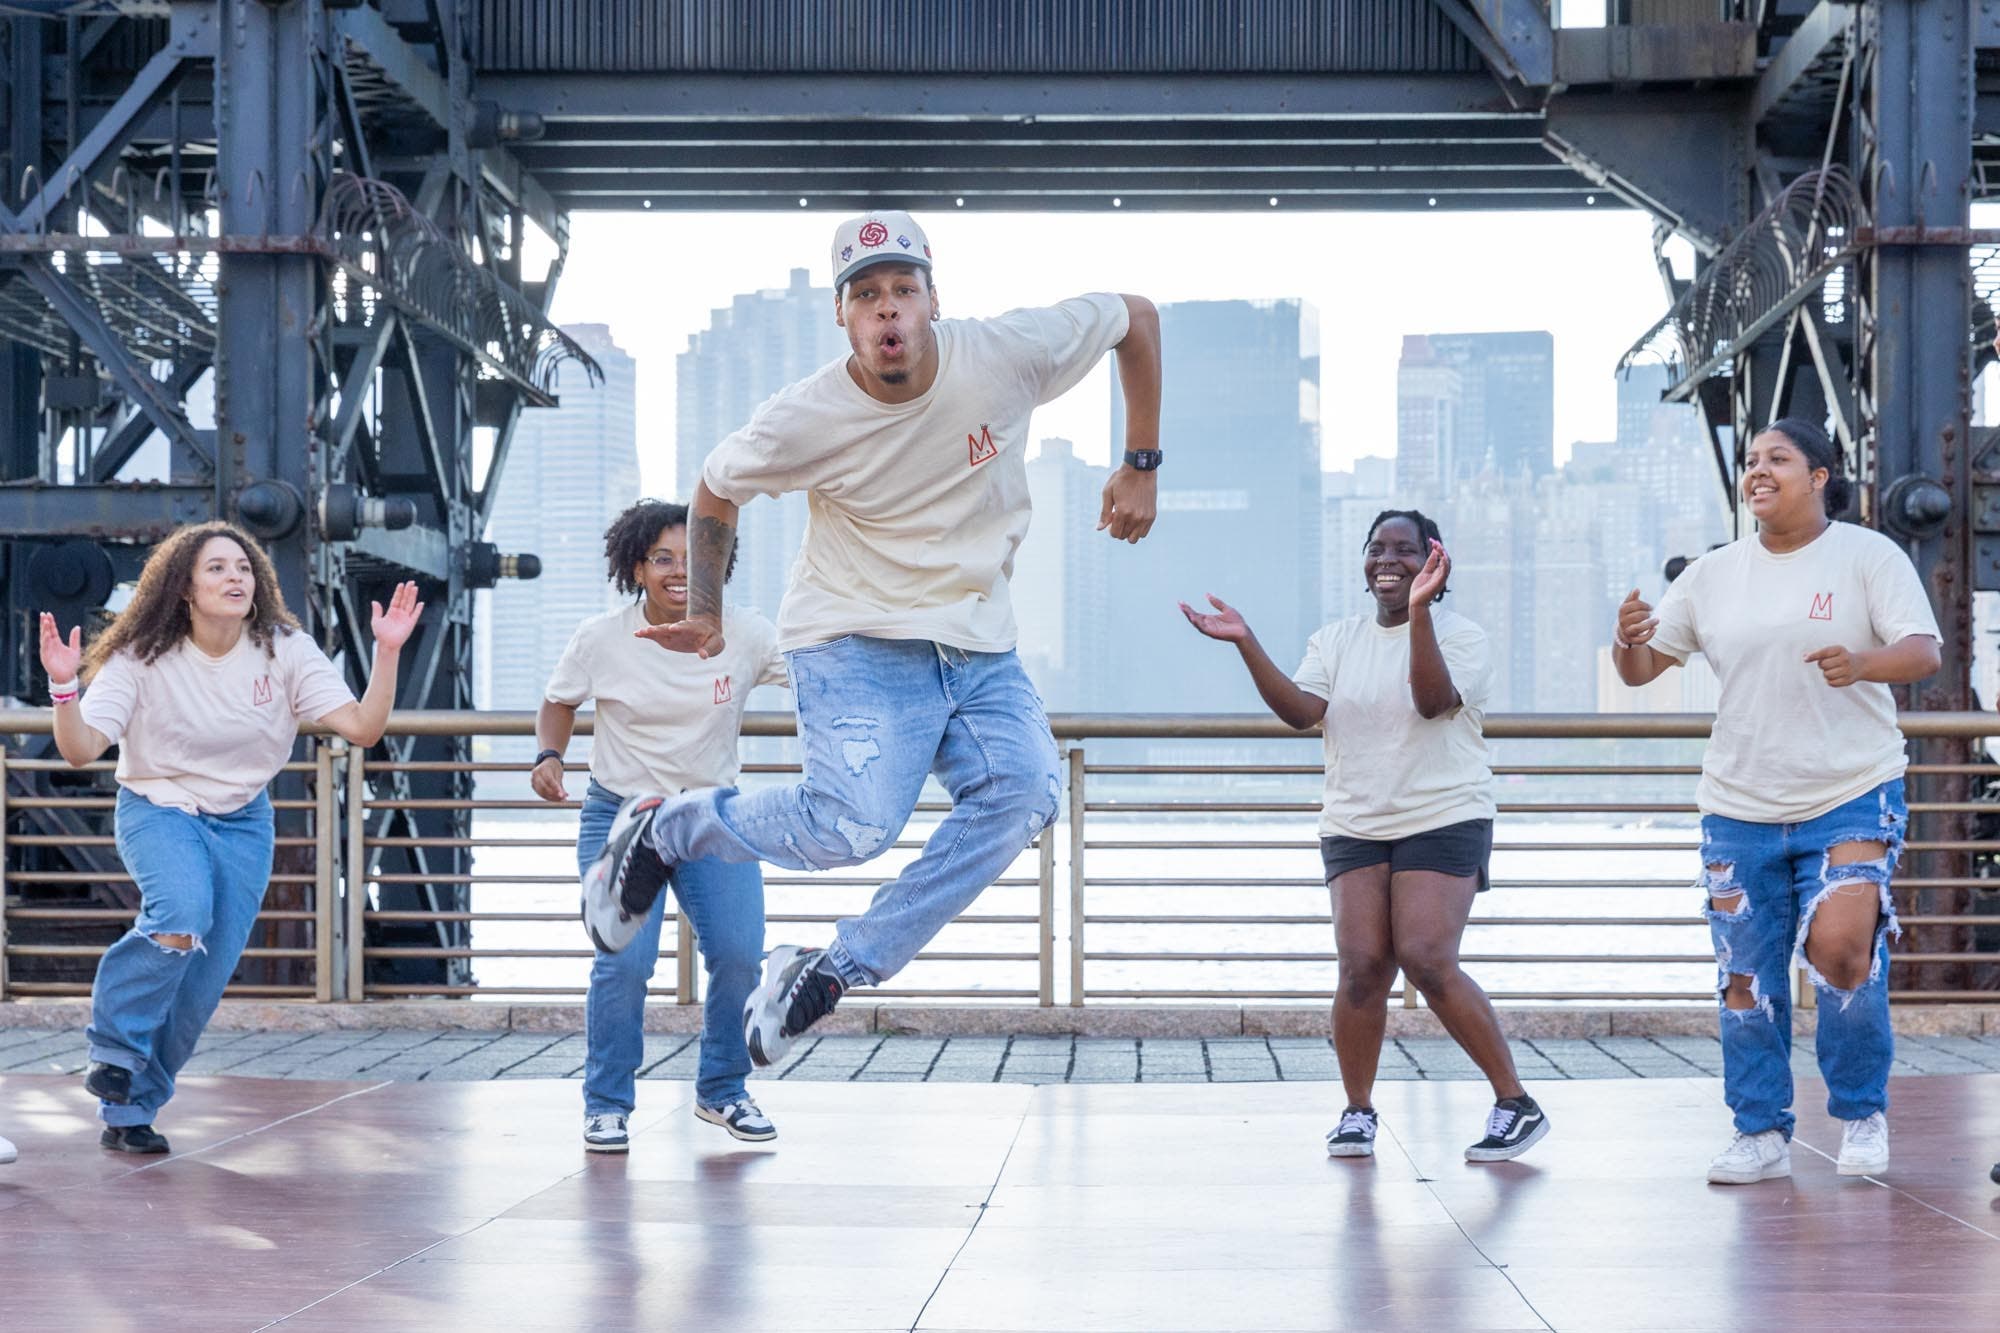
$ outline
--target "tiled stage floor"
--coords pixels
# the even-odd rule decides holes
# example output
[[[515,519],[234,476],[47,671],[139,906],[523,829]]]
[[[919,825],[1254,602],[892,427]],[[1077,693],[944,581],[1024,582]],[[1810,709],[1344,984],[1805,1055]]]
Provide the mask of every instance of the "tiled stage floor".
[[[1985,1175],[2000,1146],[2000,1074],[1899,1078],[1894,1089],[1894,1165],[1882,1181],[1837,1179],[1829,1155],[1838,1143],[1816,1084],[1803,1084],[1794,1179],[1734,1190],[1704,1185],[1701,1169],[1728,1134],[1715,1080],[1696,1078],[1553,1081],[1539,1088],[1555,1131],[1521,1162],[1473,1168],[1458,1156],[1483,1121],[1487,1094],[1476,1082],[1397,1081],[1382,1086],[1383,1142],[1373,1162],[1328,1161],[1321,1146],[1338,1094],[1324,1083],[1026,1085],[789,1082],[759,1090],[782,1135],[772,1145],[741,1145],[692,1117],[686,1083],[646,1082],[629,1158],[582,1154],[576,1084],[557,1080],[346,1082],[195,1076],[160,1123],[180,1151],[166,1160],[119,1157],[97,1149],[92,1107],[75,1076],[0,1075],[0,1129],[22,1147],[21,1161],[0,1169],[0,1326],[15,1330],[881,1330],[1745,1329],[1867,1333],[1994,1328],[2000,1305],[2000,1192]]]

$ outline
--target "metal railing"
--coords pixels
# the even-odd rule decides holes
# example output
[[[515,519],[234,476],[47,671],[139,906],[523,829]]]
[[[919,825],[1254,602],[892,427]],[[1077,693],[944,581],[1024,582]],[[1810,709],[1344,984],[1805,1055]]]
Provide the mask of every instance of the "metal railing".
[[[1063,816],[969,912],[945,930],[878,998],[1006,1001],[1044,1006],[1157,1001],[1326,1001],[1332,994],[1336,957],[1317,850],[1318,739],[1253,716],[1074,716],[1053,718],[1069,775]],[[575,920],[574,820],[527,790],[525,762],[375,759],[335,738],[308,737],[291,772],[306,795],[277,802],[300,829],[282,837],[272,890],[246,958],[288,963],[286,984],[237,984],[231,993],[333,1001],[409,995],[576,997],[586,988],[591,952]],[[1692,793],[1709,718],[1699,716],[1517,715],[1487,718],[1501,789],[1492,888],[1474,907],[1461,958],[1498,1001],[1712,1001],[1715,965],[1695,888],[1699,838]],[[0,752],[0,996],[86,993],[86,970],[137,907],[107,828],[112,793],[52,790],[47,775],[72,771],[60,761]],[[1973,836],[1972,822],[2000,808],[1975,798],[2000,769],[1984,762],[1913,764],[1916,789],[1956,782],[1961,790],[1914,800],[1905,868],[1895,887],[1906,936],[1891,989],[1902,1000],[1994,999],[1986,984],[1952,984],[1952,969],[2000,966],[2000,882],[1984,878],[2000,840]],[[917,849],[946,804],[927,799],[880,864],[820,874],[767,873],[768,938],[821,939]],[[498,737],[531,735],[531,714],[407,712],[391,719],[392,735]],[[688,922],[675,913],[663,931],[654,994],[696,1004],[702,985]],[[1904,728],[1913,738],[1979,739],[2000,734],[1995,714],[1911,714]],[[396,776],[475,773],[481,786],[473,798],[397,796]],[[391,981],[397,961],[464,959],[475,972],[469,985]],[[442,875],[383,869],[383,857],[418,847],[464,853],[470,868]],[[389,834],[380,826],[399,809],[464,813],[462,831],[447,835]],[[465,926],[461,943],[371,942],[374,926]],[[0,737],[48,732],[47,711],[0,712]],[[440,905],[383,908],[383,889],[449,890]],[[27,959],[67,961],[73,974],[53,981],[11,976]],[[29,867],[31,849],[60,848],[95,868]],[[751,714],[746,736],[790,737],[790,716]],[[744,785],[787,780],[795,764],[746,763]],[[63,888],[92,901],[46,901]],[[34,943],[9,935],[33,922]],[[1578,743],[1615,753],[1577,755]]]

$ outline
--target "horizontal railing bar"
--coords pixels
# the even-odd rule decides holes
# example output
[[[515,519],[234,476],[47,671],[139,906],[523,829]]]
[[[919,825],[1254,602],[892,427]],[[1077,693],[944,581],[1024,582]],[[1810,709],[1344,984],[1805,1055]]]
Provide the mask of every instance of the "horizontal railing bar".
[[[11,883],[68,884],[131,883],[133,878],[128,872],[62,871],[35,871],[8,869],[7,876]],[[270,874],[267,878],[269,884],[312,884],[317,880],[313,873],[279,872]]]
[[[225,993],[228,998],[250,997],[259,998],[311,998],[315,993],[314,985],[231,984]],[[87,981],[71,982],[35,982],[10,979],[8,983],[8,992],[23,995],[72,996],[90,995],[93,984]]]
[[[513,912],[392,910],[368,910],[362,914],[366,922],[413,922],[426,923],[449,922],[542,922],[577,923],[577,912]],[[953,925],[1037,925],[1041,919],[1033,914],[1008,915],[963,915],[953,919]],[[769,924],[833,924],[845,918],[839,913],[809,914],[770,913],[763,918]],[[312,912],[277,914],[266,912],[259,919],[314,919]],[[8,915],[17,915],[11,907]]]
[[[1128,962],[1202,962],[1325,963],[1338,961],[1337,953],[1322,951],[1245,951],[1224,953],[1201,951],[1100,951],[1092,949],[1084,952],[1085,961]],[[1655,964],[1715,964],[1715,954],[1620,954],[1613,955],[1586,954],[1572,955],[1548,954],[1460,954],[1458,961],[1462,963],[1608,964],[1644,963]],[[2000,953],[1983,957],[2000,960]]]
[[[132,920],[139,914],[137,908],[76,908],[19,906],[11,899],[4,908],[8,920],[74,921],[78,922]],[[266,909],[259,912],[256,919],[261,922],[284,921],[314,921],[318,915],[310,910],[290,910]],[[568,919],[575,919],[575,913],[570,913]]]
[[[371,983],[364,986],[364,994],[372,996],[419,995],[464,996],[580,996],[586,993],[586,987],[490,986]],[[969,999],[1028,999],[1037,997],[1036,990],[1015,988],[917,989],[870,989],[867,993],[871,1000],[964,998]],[[672,996],[674,992],[668,989],[649,990],[651,995]],[[311,993],[311,987],[283,993]]]
[[[24,957],[101,957],[106,951],[106,946],[23,944],[10,943],[3,948],[6,955]],[[312,959],[317,955],[314,949],[272,948],[249,947],[243,950],[240,956],[246,958],[292,959]],[[9,987],[13,988],[14,983],[10,980]]]
[[[1165,888],[1325,888],[1325,880],[1315,877],[1109,877],[1089,876],[1086,881],[1087,887],[1124,888],[1154,887]],[[1690,878],[1673,879],[1557,880],[1489,880],[1492,889],[1627,889],[1631,890],[1684,889],[1691,885]]]
[[[69,797],[8,795],[7,804],[11,809],[88,809],[111,810],[116,808],[116,795],[84,797]],[[317,802],[310,799],[274,799],[269,802],[275,810],[314,810]],[[10,758],[8,768],[15,766]]]
[[[1086,998],[1143,1000],[1154,999],[1291,1000],[1330,1001],[1337,993],[1331,990],[1231,990],[1180,988],[1170,989],[1129,990],[1088,988],[1084,993]],[[1651,1002],[1684,1001],[1715,1004],[1713,992],[1643,991],[1487,991],[1488,998],[1497,1001],[1646,1001]],[[1390,998],[1401,998],[1401,990],[1391,990]]]
[[[1331,914],[1233,914],[1142,915],[1086,913],[1084,924],[1166,926],[1191,925],[1235,925],[1330,926]],[[1682,917],[1474,917],[1467,920],[1467,927],[1608,927],[1706,928],[1707,923],[1696,911]],[[1961,916],[1933,915],[1899,915],[1898,921],[1905,926],[1958,925],[2000,925],[2000,915],[1967,915]]]
[[[0,845],[24,847],[56,847],[115,846],[117,840],[111,835],[76,835],[16,834],[0,838]],[[275,847],[311,847],[316,845],[316,839],[309,836],[279,836],[274,839]]]

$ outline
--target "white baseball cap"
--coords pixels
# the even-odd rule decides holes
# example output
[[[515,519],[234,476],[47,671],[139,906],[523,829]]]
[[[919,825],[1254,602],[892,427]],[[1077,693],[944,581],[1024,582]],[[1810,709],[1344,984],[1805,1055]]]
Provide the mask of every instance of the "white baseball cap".
[[[932,268],[931,249],[924,231],[910,215],[901,211],[889,210],[869,213],[843,221],[836,229],[831,248],[834,289],[838,292],[849,278],[862,269],[878,262],[892,261],[921,267],[928,271]]]

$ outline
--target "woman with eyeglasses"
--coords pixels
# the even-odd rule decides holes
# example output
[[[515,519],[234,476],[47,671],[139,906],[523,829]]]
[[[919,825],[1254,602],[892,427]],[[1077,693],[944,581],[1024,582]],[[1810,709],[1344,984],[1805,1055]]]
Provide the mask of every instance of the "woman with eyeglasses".
[[[733,786],[739,774],[738,739],[746,700],[756,685],[788,683],[774,625],[752,610],[731,610],[724,628],[727,647],[714,658],[662,652],[637,631],[687,618],[687,507],[644,499],[617,516],[604,535],[609,578],[632,603],[582,622],[553,672],[538,713],[532,787],[546,801],[568,800],[562,760],[580,703],[596,700],[589,782],[579,817],[579,869],[597,860],[622,801],[631,793]],[[694,1114],[745,1141],[774,1139],[776,1130],[747,1094],[745,1079],[751,1067],[740,1015],[759,978],[763,951],[763,888],[760,864],[701,859],[675,865],[672,886],[698,940],[708,978]],[[643,1017],[648,985],[658,960],[665,899],[662,893],[634,943],[618,952],[597,950],[586,999],[585,1148],[597,1152],[626,1152],[637,1070],[643,1057]]]

